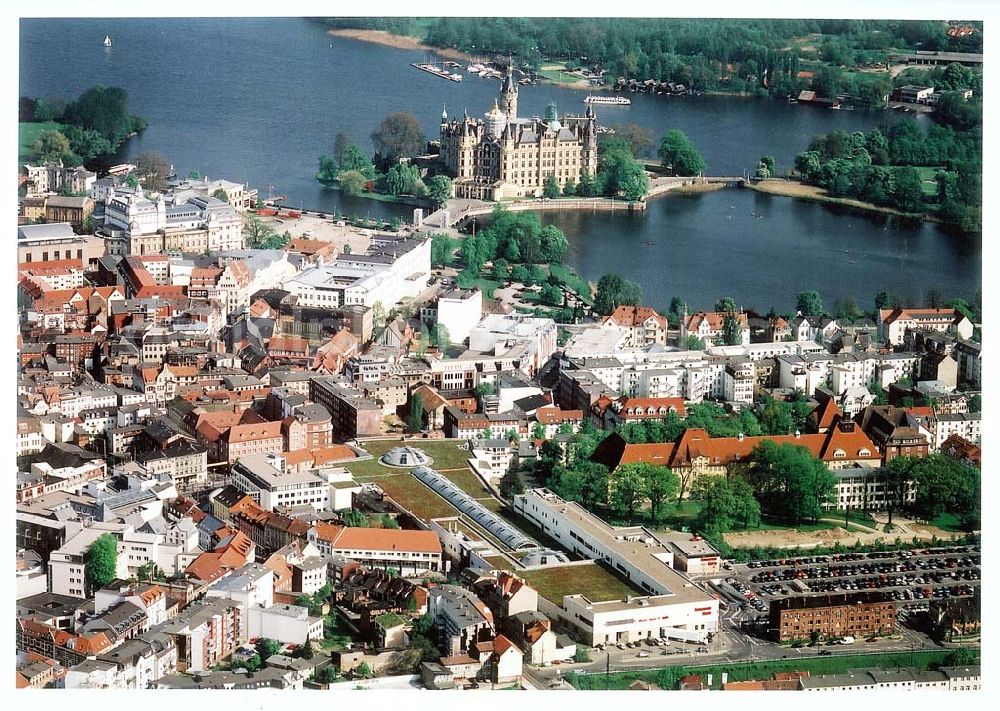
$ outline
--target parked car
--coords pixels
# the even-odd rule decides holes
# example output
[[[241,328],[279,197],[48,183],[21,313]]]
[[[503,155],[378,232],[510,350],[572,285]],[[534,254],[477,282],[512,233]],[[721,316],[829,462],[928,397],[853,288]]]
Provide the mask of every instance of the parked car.
[[[640,651],[637,655],[638,658],[645,658],[650,656],[650,653],[645,651]]]

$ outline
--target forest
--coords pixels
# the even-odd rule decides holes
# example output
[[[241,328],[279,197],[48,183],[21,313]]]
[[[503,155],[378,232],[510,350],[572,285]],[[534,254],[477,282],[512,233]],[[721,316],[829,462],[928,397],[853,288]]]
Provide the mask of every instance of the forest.
[[[800,71],[830,68],[815,77],[822,89],[837,89],[855,94],[862,103],[877,103],[885,88],[893,85],[887,74],[856,72],[886,60],[891,51],[928,50],[982,52],[982,23],[969,23],[980,31],[965,37],[948,37],[946,23],[936,21],[731,19],[537,18],[478,18],[336,18],[323,21],[331,27],[375,29],[417,37],[432,47],[456,49],[481,57],[513,55],[519,65],[537,69],[547,60],[560,60],[605,71],[606,77],[677,82],[699,91],[745,92],[783,96],[807,87],[808,80],[798,75]]]

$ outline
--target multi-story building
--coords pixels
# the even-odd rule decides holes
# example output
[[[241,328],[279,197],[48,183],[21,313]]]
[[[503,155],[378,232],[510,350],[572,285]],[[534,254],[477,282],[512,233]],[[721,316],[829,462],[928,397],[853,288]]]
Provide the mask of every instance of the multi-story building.
[[[674,556],[672,549],[644,527],[614,528],[575,503],[565,501],[547,489],[532,489],[514,497],[514,509],[572,553],[604,563],[613,568],[645,594],[617,601],[594,602],[581,595],[568,595],[561,601],[551,601],[562,607],[551,611],[576,628],[589,645],[671,635],[693,640],[702,640],[718,628],[719,601],[673,568]]]
[[[172,638],[177,652],[177,671],[182,672],[206,671],[233,652],[246,642],[247,638],[241,634],[243,609],[236,601],[224,598],[207,598],[191,604],[175,618],[162,626],[161,631]]]
[[[603,324],[612,324],[627,329],[629,336],[626,342],[626,347],[644,348],[655,344],[666,345],[666,336],[668,325],[666,318],[649,307],[624,305],[619,307],[603,320]]]
[[[593,108],[588,106],[585,116],[557,116],[555,105],[550,103],[545,117],[519,118],[517,114],[518,88],[509,65],[499,100],[482,119],[470,119],[467,113],[462,120],[449,121],[446,113],[442,114],[440,133],[440,158],[454,179],[454,196],[461,198],[496,200],[530,195],[539,197],[547,179],[552,175],[561,190],[568,181],[578,182],[585,173],[592,177],[597,173],[597,125]]]
[[[57,223],[64,222],[69,223],[75,231],[82,233],[88,226],[88,221],[94,210],[94,201],[88,197],[73,197],[53,196],[46,199],[45,216],[47,222]]]
[[[377,435],[381,432],[382,410],[378,402],[365,397],[363,393],[334,377],[319,377],[310,380],[310,399],[324,406],[331,416],[332,435],[341,440],[364,436]]]
[[[78,259],[86,266],[90,266],[103,256],[105,250],[103,238],[86,235],[77,235],[68,222],[51,224],[19,225],[17,234],[18,264],[54,261],[65,259]]]
[[[71,193],[89,193],[97,178],[96,173],[87,170],[81,166],[63,166],[61,161],[37,166],[26,165],[22,166],[27,179],[25,185],[27,197],[31,197],[53,193],[64,189]]]
[[[281,429],[281,421],[246,424],[239,424],[229,427],[221,437],[219,450],[220,458],[231,465],[241,458],[251,455],[279,452],[283,450],[284,440]]]
[[[477,287],[470,290],[451,289],[439,295],[435,303],[421,307],[421,321],[429,327],[435,324],[440,324],[446,328],[452,343],[463,343],[468,337],[472,329],[481,319],[483,314],[482,301],[482,293]]]
[[[280,506],[297,506],[308,505],[317,510],[329,509],[331,499],[331,482],[323,471],[291,472],[286,471],[283,457],[272,452],[244,456],[239,458],[232,467],[232,484],[253,498],[266,511],[271,511]]]
[[[435,532],[427,531],[343,527],[317,523],[308,533],[308,539],[323,555],[338,555],[355,560],[370,568],[395,568],[405,575],[418,575],[426,571],[443,571],[441,542]]]
[[[415,297],[425,289],[430,277],[430,240],[409,238],[373,238],[366,254],[341,254],[330,264],[308,268],[284,284],[283,288],[298,296],[297,306],[331,309],[354,305],[373,307],[378,302],[387,310],[406,297]]]
[[[494,616],[491,610],[469,590],[453,585],[439,585],[430,590],[428,598],[428,614],[432,616],[439,649],[445,657],[467,654],[470,646],[482,633],[492,638],[495,628]]]
[[[836,594],[802,597],[792,597],[770,601],[770,629],[779,642],[809,639],[814,631],[824,638],[838,638],[847,636],[868,637],[875,635],[890,635],[896,631],[896,605],[891,597],[881,593],[863,593],[853,594]]]
[[[878,329],[879,337],[887,343],[894,346],[902,345],[905,339],[906,331],[910,329],[952,333],[964,339],[969,339],[973,334],[974,326],[961,312],[951,308],[934,308],[908,309],[895,308],[880,310]]]
[[[932,451],[938,451],[946,440],[952,435],[956,434],[975,445],[981,444],[981,413],[965,413],[963,414],[937,414],[925,422],[932,435],[931,447]]]

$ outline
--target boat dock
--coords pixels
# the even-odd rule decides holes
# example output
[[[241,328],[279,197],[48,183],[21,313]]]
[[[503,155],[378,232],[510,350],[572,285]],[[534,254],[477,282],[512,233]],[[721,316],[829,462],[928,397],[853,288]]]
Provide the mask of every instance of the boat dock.
[[[433,63],[412,63],[411,66],[434,75],[456,82],[461,82],[463,78],[460,74],[450,72],[440,67]]]

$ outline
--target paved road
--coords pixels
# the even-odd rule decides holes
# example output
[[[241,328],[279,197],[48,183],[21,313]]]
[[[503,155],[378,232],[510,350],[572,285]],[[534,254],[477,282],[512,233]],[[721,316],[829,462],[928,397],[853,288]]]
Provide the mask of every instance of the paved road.
[[[850,645],[843,645],[791,648],[747,636],[725,621],[710,647],[709,653],[697,653],[694,646],[672,642],[670,649],[684,649],[686,653],[661,655],[658,648],[644,646],[640,649],[619,650],[614,647],[607,651],[591,651],[592,661],[588,663],[555,665],[543,668],[526,666],[525,673],[537,689],[550,689],[553,682],[573,671],[580,670],[588,674],[601,674],[609,667],[611,672],[653,669],[676,665],[706,665],[817,657],[824,649],[832,656],[855,656],[869,654],[943,649],[920,633],[904,627],[898,639],[881,639],[875,642],[860,641]],[[640,651],[650,651],[650,657],[641,658],[637,656]],[[726,620],[737,617],[731,614]]]

